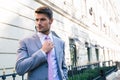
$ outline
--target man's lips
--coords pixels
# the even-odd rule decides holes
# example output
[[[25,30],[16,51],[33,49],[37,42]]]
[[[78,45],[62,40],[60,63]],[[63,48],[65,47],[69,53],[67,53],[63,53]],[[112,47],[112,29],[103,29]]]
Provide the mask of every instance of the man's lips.
[[[40,25],[36,28],[44,28],[44,27]]]

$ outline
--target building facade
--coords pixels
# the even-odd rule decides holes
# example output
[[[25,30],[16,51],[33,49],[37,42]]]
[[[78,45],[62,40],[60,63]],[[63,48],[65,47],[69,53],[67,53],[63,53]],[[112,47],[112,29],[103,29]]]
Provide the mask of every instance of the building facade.
[[[120,22],[119,8],[117,8],[116,4],[118,3],[114,0],[10,0],[6,1],[4,0],[0,0],[0,52],[0,68],[14,67],[16,59],[16,54],[19,40],[24,37],[33,34],[35,31],[34,14],[34,10],[39,7],[42,6],[49,6],[52,10],[53,8],[54,17],[54,21],[52,25],[52,31],[54,31],[59,37],[65,41],[65,46],[66,44],[65,51],[65,55],[66,62],[68,66],[70,65],[77,66],[95,63],[105,61],[111,60],[116,61],[120,61],[120,57],[119,59],[120,53],[120,36],[119,32]]]

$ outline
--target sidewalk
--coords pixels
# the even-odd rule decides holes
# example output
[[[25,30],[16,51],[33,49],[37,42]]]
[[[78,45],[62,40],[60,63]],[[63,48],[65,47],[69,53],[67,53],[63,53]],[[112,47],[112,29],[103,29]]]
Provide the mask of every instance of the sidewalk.
[[[105,78],[108,80],[120,80],[120,70],[117,71],[112,73]]]

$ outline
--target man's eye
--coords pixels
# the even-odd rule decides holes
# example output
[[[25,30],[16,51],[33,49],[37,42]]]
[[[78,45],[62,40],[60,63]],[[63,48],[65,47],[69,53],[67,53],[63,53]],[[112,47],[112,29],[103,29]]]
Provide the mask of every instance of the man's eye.
[[[40,19],[35,19],[37,21]]]

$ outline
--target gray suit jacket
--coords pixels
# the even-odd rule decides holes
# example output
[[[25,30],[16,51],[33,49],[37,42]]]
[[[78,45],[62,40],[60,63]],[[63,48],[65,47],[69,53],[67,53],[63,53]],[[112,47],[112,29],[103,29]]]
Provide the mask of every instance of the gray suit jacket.
[[[16,72],[20,75],[25,75],[23,74],[28,73],[28,80],[48,80],[48,65],[46,57],[42,52],[40,49],[42,46],[42,45],[37,35],[38,34],[35,34],[31,37],[29,37],[24,39],[20,41],[20,44],[17,55],[16,70]],[[67,66],[66,68],[64,53],[65,55],[64,50],[64,43],[61,39],[56,37],[57,36],[53,36],[53,40],[55,47],[55,52],[57,60],[58,74],[60,78],[60,80],[67,80]]]

